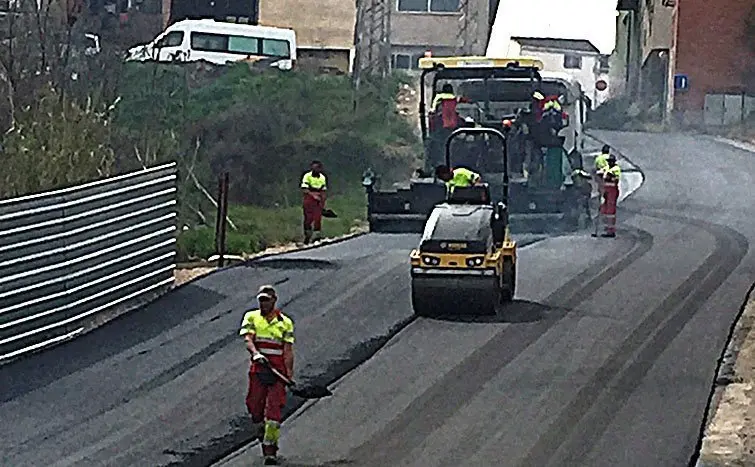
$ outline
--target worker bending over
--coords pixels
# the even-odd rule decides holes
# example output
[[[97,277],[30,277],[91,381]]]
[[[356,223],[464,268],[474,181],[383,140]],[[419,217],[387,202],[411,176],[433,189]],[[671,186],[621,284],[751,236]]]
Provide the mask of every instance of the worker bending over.
[[[435,169],[435,174],[437,178],[445,182],[447,190],[447,196],[454,192],[453,191],[455,187],[467,187],[475,185],[480,185],[482,182],[481,175],[463,167],[452,169],[445,165],[440,165]]]
[[[260,286],[257,296],[259,308],[246,313],[243,318],[240,333],[245,339],[247,349],[253,358],[249,372],[249,384],[246,405],[255,426],[255,437],[261,441],[265,465],[277,465],[277,456],[282,410],[286,401],[286,386],[270,369],[275,369],[289,379],[293,379],[294,357],[293,351],[294,337],[294,325],[292,320],[281,312],[276,306],[277,293],[271,285]]]
[[[304,220],[303,224],[304,232],[304,244],[312,242],[313,230],[316,236],[315,240],[320,237],[321,231],[322,215],[325,205],[327,190],[327,184],[326,177],[323,172],[323,164],[316,160],[311,162],[311,170],[303,175],[301,186],[303,197],[303,210]]]
[[[611,153],[607,159],[607,166],[603,171],[602,192],[603,202],[600,208],[600,215],[603,220],[604,230],[603,237],[616,237],[616,218],[617,206],[619,195],[619,183],[621,175],[621,170],[617,163],[616,156]]]

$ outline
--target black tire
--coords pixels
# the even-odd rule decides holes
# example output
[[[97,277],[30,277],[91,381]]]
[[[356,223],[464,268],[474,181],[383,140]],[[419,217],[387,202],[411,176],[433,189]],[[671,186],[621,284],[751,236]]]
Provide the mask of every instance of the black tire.
[[[513,260],[505,257],[503,265],[503,273],[501,279],[500,299],[500,303],[504,304],[512,301],[515,295],[516,281],[516,268]]]

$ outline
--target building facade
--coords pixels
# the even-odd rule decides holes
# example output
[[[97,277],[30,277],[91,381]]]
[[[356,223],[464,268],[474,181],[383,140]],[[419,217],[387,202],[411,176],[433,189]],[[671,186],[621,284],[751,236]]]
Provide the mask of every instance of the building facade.
[[[755,0],[717,0],[715,7],[706,0],[617,0],[617,47],[612,56],[614,89],[618,90],[630,100],[640,113],[684,125],[699,125],[735,123],[755,111],[755,6]],[[621,74],[625,78],[619,83]]]
[[[418,60],[428,51],[435,56],[466,55],[484,55],[489,37],[491,26],[498,4],[498,0],[393,0],[390,23],[390,40],[392,69],[417,70]]]
[[[354,47],[354,35],[356,20],[356,3],[352,0],[259,0],[259,25],[291,28],[295,30],[297,37],[297,67],[324,70],[330,70],[345,73],[349,72],[353,61]]]
[[[755,0],[717,0],[714,8],[706,0],[676,0],[677,13],[676,42],[674,73],[686,78],[687,88],[675,90],[673,109],[677,120],[689,124],[704,122],[717,124],[719,110],[724,113],[721,123],[730,123],[753,112],[752,105],[755,88]]]
[[[569,39],[512,37],[508,50],[510,56],[524,56],[537,58],[543,62],[544,70],[558,72],[564,72],[574,77],[580,84],[585,95],[590,98],[592,110],[596,108],[608,98],[610,91],[609,64],[609,57],[601,54],[599,50],[588,40]],[[608,86],[605,90],[598,90],[596,85],[599,80],[605,81]]]

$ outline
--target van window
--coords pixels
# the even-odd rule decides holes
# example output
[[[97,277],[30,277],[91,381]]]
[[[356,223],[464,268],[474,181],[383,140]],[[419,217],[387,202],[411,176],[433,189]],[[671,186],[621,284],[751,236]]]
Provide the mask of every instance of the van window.
[[[169,47],[176,47],[181,45],[183,41],[184,33],[181,31],[172,31],[167,34],[157,42],[156,47],[160,48]]]
[[[222,52],[228,52],[228,36],[226,35],[196,32],[192,32],[190,37],[191,39],[191,49],[199,51]]]
[[[259,49],[259,39],[252,37],[234,36],[230,36],[228,40],[228,51],[232,53],[257,54]]]
[[[192,50],[214,52],[231,53],[247,55],[261,55],[288,58],[290,57],[290,45],[288,41],[282,40],[259,38],[247,36],[220,34],[197,32],[191,32],[191,46]]]
[[[262,50],[262,55],[290,58],[290,47],[289,42],[283,40],[269,39],[263,39]]]

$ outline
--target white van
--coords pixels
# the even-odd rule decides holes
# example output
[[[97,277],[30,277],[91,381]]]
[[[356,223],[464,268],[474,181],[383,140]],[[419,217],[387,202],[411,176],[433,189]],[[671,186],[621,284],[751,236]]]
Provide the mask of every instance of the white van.
[[[270,61],[272,66],[284,70],[292,69],[296,60],[296,35],[292,29],[224,22],[211,19],[185,20],[174,23],[149,43],[131,48],[126,61],[158,61],[163,62],[204,60],[221,65],[242,60],[255,62],[262,60]]]

